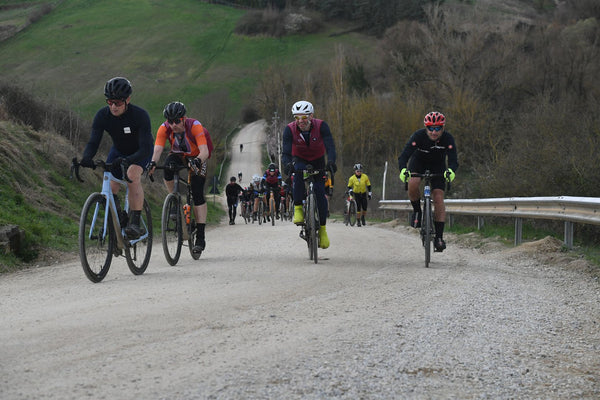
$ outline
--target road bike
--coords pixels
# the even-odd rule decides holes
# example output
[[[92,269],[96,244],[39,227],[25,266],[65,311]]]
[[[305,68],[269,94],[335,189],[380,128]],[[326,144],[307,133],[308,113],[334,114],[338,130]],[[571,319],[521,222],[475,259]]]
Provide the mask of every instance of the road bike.
[[[264,222],[266,223],[265,214],[265,199],[264,201],[265,196],[264,192],[261,192],[257,194],[258,199],[259,199],[258,203],[257,216],[259,225],[262,225],[263,221],[265,218]]]
[[[252,205],[251,201],[247,200],[241,199],[240,204],[241,202],[241,214],[246,224],[251,221],[252,217]]]
[[[422,213],[420,232],[421,241],[425,251],[425,268],[429,267],[431,256],[432,243],[435,237],[435,227],[432,206],[433,201],[431,195],[431,182],[432,178],[440,177],[444,177],[444,173],[432,173],[427,169],[423,174],[417,173],[411,173],[409,177],[422,178],[423,180]],[[406,183],[404,187],[408,188],[408,183]]]
[[[201,255],[202,251],[194,251],[194,246],[196,239],[197,231],[191,182],[193,174],[200,175],[200,171],[194,162],[194,157],[185,157],[185,165],[177,163],[171,163],[160,166],[156,166],[156,169],[163,169],[174,173],[174,182],[173,191],[166,196],[163,205],[161,219],[162,243],[163,251],[167,262],[172,266],[176,265],[181,255],[181,251],[185,241],[193,259],[198,260]],[[184,200],[180,192],[180,184],[186,187],[186,196]],[[186,169],[188,173],[184,181],[179,175],[179,171]],[[154,180],[151,175],[150,180]]]
[[[354,196],[354,194],[349,191],[346,191],[345,194],[344,220],[344,223],[347,227],[348,225],[353,226],[356,224],[357,218],[357,205]]]
[[[127,183],[131,182],[127,176],[125,166],[121,165],[124,180],[115,178],[111,172],[112,164],[99,160],[95,160],[94,165],[103,169],[103,180],[101,192],[95,192],[90,194],[83,206],[80,218],[78,239],[80,260],[85,274],[89,280],[95,283],[101,282],[106,276],[109,270],[113,256],[118,257],[124,253],[130,271],[135,275],[142,275],[147,268],[150,260],[153,236],[151,210],[145,199],[139,223],[144,233],[138,238],[128,238],[125,232],[129,208]],[[111,192],[110,182],[116,182],[126,187],[125,200],[125,206],[122,210],[119,198]],[[75,176],[79,182],[84,182],[79,175],[80,163],[73,157],[71,165],[71,177]]]
[[[306,192],[306,199],[303,205],[304,217],[304,221],[301,225],[301,230],[299,236],[306,241],[308,246],[309,258],[314,261],[315,265],[318,261],[319,235],[320,219],[317,204],[316,195],[314,191],[314,184],[317,178],[318,180],[327,173],[319,170],[314,170],[311,165],[306,165],[305,169],[302,172],[302,176],[305,184]]]
[[[285,217],[283,218],[293,222],[293,219],[294,211],[292,189],[286,191],[285,196],[282,197],[281,204],[284,205],[284,210],[282,213]]]

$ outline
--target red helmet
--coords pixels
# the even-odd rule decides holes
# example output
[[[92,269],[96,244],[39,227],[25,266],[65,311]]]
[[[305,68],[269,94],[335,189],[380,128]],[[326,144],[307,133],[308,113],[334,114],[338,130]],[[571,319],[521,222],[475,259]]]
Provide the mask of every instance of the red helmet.
[[[446,124],[445,123],[445,117],[442,113],[435,111],[433,111],[429,113],[424,117],[424,122],[425,126],[442,125]]]

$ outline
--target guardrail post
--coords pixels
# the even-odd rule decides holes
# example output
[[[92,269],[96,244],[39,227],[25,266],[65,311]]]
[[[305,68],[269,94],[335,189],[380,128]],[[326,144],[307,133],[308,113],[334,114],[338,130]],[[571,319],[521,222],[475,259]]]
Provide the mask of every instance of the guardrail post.
[[[564,244],[567,248],[571,249],[573,246],[573,238],[574,226],[573,222],[568,221],[564,221]]]
[[[479,230],[483,229],[484,225],[484,217],[482,216],[477,216],[477,229]]]
[[[515,218],[515,236],[514,243],[516,247],[522,243],[522,218]]]

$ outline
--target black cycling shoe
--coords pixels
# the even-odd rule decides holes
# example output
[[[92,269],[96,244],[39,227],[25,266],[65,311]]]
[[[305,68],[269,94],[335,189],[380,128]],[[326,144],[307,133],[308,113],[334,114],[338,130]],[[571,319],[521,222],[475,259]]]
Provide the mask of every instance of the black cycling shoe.
[[[411,221],[410,223],[411,227],[416,228],[420,228],[421,226],[422,212],[413,212],[411,216]]]
[[[203,251],[204,251],[206,244],[205,240],[200,238],[201,237],[196,237],[195,244],[192,249],[193,252],[196,253],[200,253]]]
[[[434,243],[434,247],[436,252],[442,252],[445,248],[446,250],[446,245],[445,241],[441,238],[435,238]]]

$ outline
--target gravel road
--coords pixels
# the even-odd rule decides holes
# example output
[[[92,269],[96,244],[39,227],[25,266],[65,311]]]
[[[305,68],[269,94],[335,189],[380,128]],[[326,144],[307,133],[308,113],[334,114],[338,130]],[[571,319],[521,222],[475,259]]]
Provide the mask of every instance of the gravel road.
[[[78,260],[66,258],[60,264],[0,275],[0,399],[376,399],[454,399],[491,398],[600,399],[600,294],[598,282],[590,275],[585,263],[560,252],[560,243],[548,239],[511,249],[484,243],[475,238],[447,236],[448,250],[433,254],[431,268],[424,268],[422,247],[414,230],[394,223],[351,228],[333,220],[327,225],[332,247],[321,251],[318,265],[309,260],[305,242],[298,237],[299,229],[290,223],[278,222],[277,226],[249,224],[238,218],[236,225],[221,224],[207,231],[207,248],[198,262],[185,253],[177,266],[168,267],[157,240],[148,271],[142,276],[131,275],[122,256],[115,260],[104,282],[95,285],[86,280]]]

